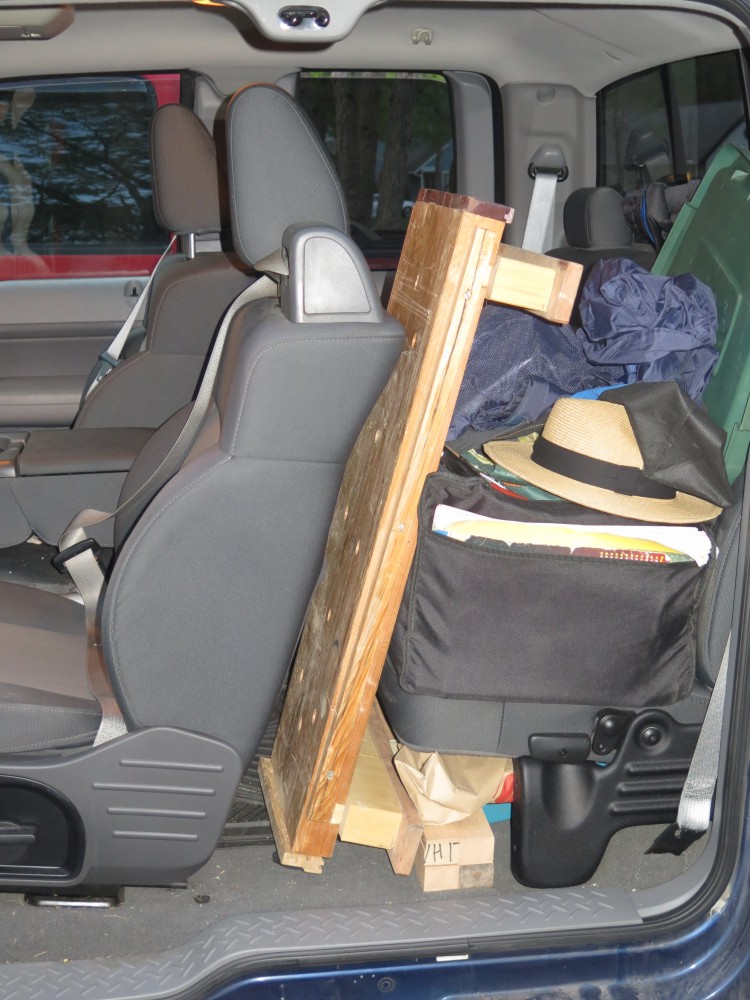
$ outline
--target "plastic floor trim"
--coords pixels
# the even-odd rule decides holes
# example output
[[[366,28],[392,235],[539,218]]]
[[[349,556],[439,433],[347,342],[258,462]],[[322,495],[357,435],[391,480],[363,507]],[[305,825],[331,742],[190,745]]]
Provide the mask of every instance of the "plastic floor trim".
[[[437,949],[452,942],[537,932],[633,925],[642,922],[632,902],[622,889],[584,889],[529,893],[366,909],[347,908],[263,914],[224,920],[181,947],[135,960],[90,960],[66,963],[27,963],[0,967],[0,996],[7,1000],[144,1000],[174,996],[200,984],[229,963],[278,959],[286,954],[298,960],[375,947],[387,951],[389,946],[434,943]]]

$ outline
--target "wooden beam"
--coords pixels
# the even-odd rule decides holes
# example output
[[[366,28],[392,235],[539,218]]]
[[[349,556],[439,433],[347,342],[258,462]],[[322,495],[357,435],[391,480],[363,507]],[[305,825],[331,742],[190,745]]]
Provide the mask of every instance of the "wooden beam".
[[[393,761],[395,754],[393,737],[377,700],[375,700],[352,780],[348,799],[339,828],[339,838],[343,841],[387,849],[394,874],[407,876],[411,873],[422,840],[423,826],[415,806],[401,782]]]
[[[388,775],[387,763],[383,761],[373,741],[369,725],[358,756],[345,809],[340,823],[339,836],[342,841],[389,850],[393,848],[402,821],[401,804]]]
[[[487,298],[493,301],[527,310],[554,322],[565,323],[569,321],[583,271],[582,265],[571,261],[560,260],[503,244],[499,252]]]

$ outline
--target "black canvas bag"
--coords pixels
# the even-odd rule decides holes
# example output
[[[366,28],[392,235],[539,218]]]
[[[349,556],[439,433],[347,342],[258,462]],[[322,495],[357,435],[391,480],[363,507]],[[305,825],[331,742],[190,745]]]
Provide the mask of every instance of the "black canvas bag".
[[[553,502],[521,500],[499,494],[478,476],[465,477],[443,470],[427,477],[420,503],[417,547],[388,654],[405,692],[471,699],[610,705],[634,707],[677,702],[688,694],[695,676],[695,610],[707,571],[691,562],[666,564],[500,550],[442,536],[431,531],[434,508],[440,503],[499,519],[580,524],[639,524],[565,501]]]

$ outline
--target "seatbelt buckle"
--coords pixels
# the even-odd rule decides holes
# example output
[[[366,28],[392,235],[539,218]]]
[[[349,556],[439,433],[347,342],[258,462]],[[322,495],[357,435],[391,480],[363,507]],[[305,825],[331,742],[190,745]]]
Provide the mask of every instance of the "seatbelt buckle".
[[[91,550],[96,559],[101,551],[101,547],[97,541],[91,538],[87,538],[79,542],[72,545],[60,551],[52,558],[51,562],[53,566],[59,573],[64,574],[68,571],[66,564],[68,560],[86,551]]]

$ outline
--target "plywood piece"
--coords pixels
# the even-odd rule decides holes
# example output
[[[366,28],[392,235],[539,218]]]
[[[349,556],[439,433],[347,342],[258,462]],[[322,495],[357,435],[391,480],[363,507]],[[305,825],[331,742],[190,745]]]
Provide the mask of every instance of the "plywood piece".
[[[425,825],[421,841],[421,860],[425,867],[459,865],[487,864],[493,861],[495,844],[493,832],[481,808],[471,816],[458,822],[442,825]]]
[[[415,870],[421,886],[425,892],[478,888],[492,888],[494,880],[494,864],[425,866],[419,856],[415,865]]]
[[[339,826],[333,821],[336,804],[346,800],[416,542],[418,501],[425,476],[437,468],[479,315],[486,296],[509,209],[457,196],[421,192],[413,210],[388,309],[405,327],[408,346],[360,434],[346,468],[326,548],[324,573],[311,600],[273,751],[274,794],[288,832],[290,852],[328,858],[333,852]]]
[[[339,836],[342,841],[390,850],[394,846],[402,818],[400,803],[389,777],[386,764],[381,758],[373,741],[369,726],[363,740],[354,772],[347,802],[339,828]]]
[[[487,298],[493,301],[527,310],[554,322],[565,323],[569,321],[583,272],[582,264],[563,260],[504,245],[500,249]]]

